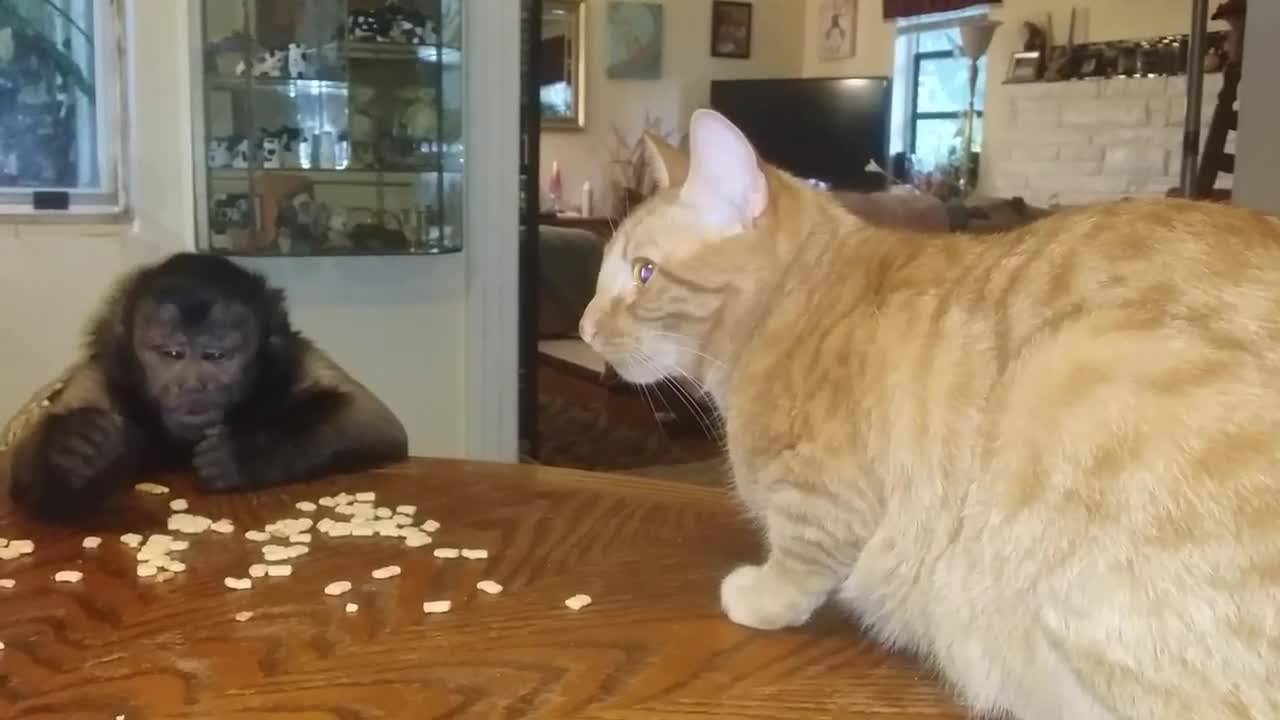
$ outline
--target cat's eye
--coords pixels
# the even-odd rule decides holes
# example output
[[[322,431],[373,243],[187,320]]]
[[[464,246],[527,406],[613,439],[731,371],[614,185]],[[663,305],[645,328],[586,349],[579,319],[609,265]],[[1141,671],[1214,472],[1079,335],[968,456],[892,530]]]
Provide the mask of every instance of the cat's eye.
[[[636,284],[643,285],[648,283],[652,278],[656,269],[656,265],[650,260],[646,258],[637,258],[633,264],[633,280]]]

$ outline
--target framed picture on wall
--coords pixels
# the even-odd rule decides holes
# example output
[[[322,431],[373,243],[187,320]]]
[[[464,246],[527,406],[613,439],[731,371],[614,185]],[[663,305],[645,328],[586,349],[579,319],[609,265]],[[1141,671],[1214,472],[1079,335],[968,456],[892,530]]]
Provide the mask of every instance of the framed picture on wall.
[[[857,0],[820,0],[817,20],[818,56],[820,60],[836,60],[854,57],[856,49],[857,14]]]
[[[713,57],[737,58],[744,59],[750,58],[752,26],[752,3],[724,0],[715,0],[712,5],[711,53]]]
[[[613,1],[609,3],[607,13],[608,36],[606,76],[612,79],[659,79],[662,73],[663,41],[663,5],[655,3]]]

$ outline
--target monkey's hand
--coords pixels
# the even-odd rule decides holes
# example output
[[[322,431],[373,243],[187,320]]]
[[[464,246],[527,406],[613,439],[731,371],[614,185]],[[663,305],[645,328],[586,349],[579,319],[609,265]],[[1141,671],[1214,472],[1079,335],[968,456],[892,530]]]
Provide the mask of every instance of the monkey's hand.
[[[236,442],[225,426],[217,426],[206,431],[204,436],[195,446],[193,456],[193,466],[201,489],[207,492],[224,492],[241,488],[249,484],[242,467]]]
[[[106,409],[87,407],[48,416],[27,447],[17,449],[12,491],[15,501],[44,516],[66,516],[89,510],[114,489],[130,472],[129,459],[134,457],[134,442],[124,419]]]

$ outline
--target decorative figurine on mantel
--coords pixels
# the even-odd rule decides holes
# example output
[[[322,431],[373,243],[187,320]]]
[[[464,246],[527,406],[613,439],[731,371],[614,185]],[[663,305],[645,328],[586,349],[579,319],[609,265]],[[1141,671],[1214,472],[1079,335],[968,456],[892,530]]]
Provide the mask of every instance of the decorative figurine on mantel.
[[[377,10],[351,10],[348,16],[348,34],[351,39],[360,41],[417,45],[424,45],[438,42],[438,19],[430,17],[416,9],[404,6],[394,0],[389,0],[384,6]]]

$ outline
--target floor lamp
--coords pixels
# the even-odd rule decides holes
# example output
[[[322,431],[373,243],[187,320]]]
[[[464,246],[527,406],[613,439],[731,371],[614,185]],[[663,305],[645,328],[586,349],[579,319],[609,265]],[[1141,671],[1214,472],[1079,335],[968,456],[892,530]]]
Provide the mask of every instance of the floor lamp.
[[[959,29],[961,40],[961,52],[970,60],[969,75],[969,94],[968,109],[964,119],[960,184],[963,192],[966,196],[973,190],[976,183],[973,170],[973,154],[972,150],[976,107],[976,95],[979,61],[988,50],[995,31],[1002,24],[998,21],[986,20],[962,24]]]

